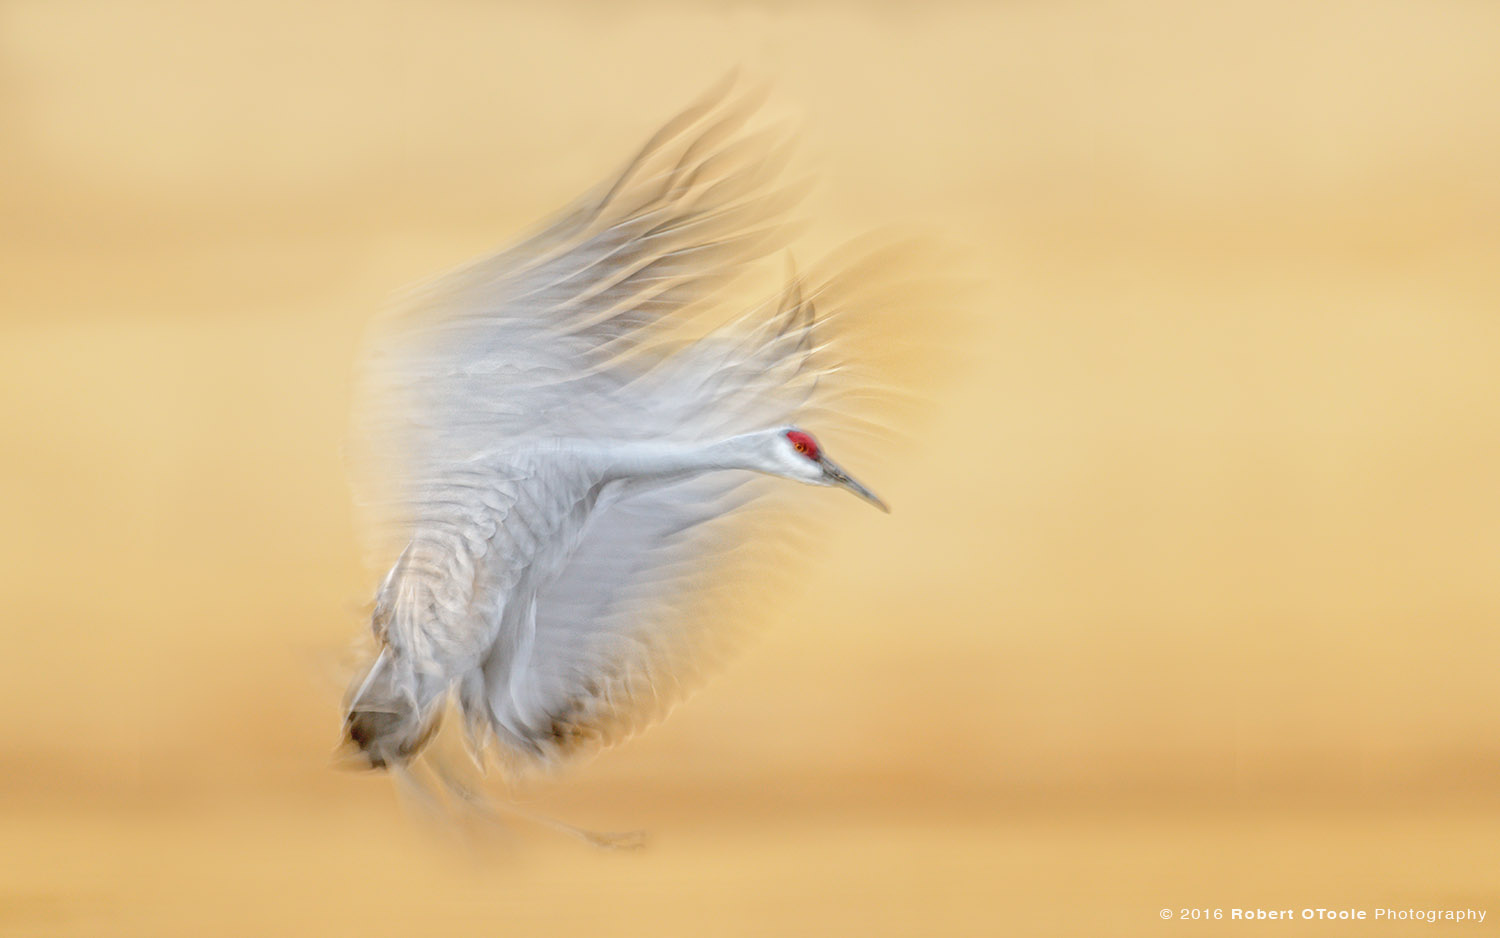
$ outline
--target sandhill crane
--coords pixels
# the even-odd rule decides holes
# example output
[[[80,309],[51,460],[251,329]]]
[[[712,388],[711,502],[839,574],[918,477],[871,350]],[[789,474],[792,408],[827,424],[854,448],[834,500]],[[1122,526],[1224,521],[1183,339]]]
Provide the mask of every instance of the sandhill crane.
[[[372,621],[379,652],[350,690],[344,733],[371,767],[403,767],[422,750],[451,701],[462,715],[471,748],[496,744],[510,756],[545,764],[634,728],[643,696],[660,694],[654,682],[686,653],[674,617],[677,594],[690,588],[700,554],[748,502],[783,486],[746,484],[768,476],[819,486],[839,486],[885,511],[885,504],[834,462],[800,423],[843,363],[823,339],[811,289],[795,273],[781,294],[740,318],[684,343],[682,328],[738,270],[780,248],[783,214],[796,194],[781,184],[774,142],[746,128],[753,106],[719,93],[668,122],[618,175],[522,243],[440,279],[377,330],[365,369],[361,468],[385,481],[375,501],[404,544],[378,591]]]

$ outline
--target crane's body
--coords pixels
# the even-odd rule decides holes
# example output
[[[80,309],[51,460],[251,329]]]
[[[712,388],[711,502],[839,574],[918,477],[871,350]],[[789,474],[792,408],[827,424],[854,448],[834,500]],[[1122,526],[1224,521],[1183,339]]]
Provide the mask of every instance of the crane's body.
[[[380,587],[372,620],[379,654],[351,691],[346,734],[374,767],[403,764],[421,752],[447,700],[456,699],[476,748],[493,739],[511,753],[544,762],[630,729],[667,674],[691,651],[673,617],[709,554],[724,547],[724,522],[760,492],[749,480],[768,476],[846,488],[884,509],[885,505],[825,456],[814,439],[792,423],[819,393],[819,380],[836,366],[818,362],[812,305],[795,278],[777,302],[684,347],[668,348],[659,333],[733,271],[773,247],[767,221],[780,206],[763,171],[768,154],[736,135],[745,112],[706,103],[669,124],[612,184],[532,239],[447,278],[389,327],[372,353],[365,414],[366,462],[384,478],[378,506],[405,545]]]

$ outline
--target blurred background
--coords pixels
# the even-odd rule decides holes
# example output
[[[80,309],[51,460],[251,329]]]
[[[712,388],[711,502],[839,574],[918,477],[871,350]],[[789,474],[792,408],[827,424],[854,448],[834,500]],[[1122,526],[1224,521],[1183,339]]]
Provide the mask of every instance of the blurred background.
[[[326,2],[205,3],[6,0],[0,7],[0,593],[5,601],[0,700],[0,933],[59,935],[406,934],[450,928],[511,934],[1154,934],[1180,931],[1293,932],[1312,925],[1162,922],[1160,909],[1323,906],[1486,909],[1500,920],[1500,700],[1500,371],[1500,6],[1482,2],[1023,2],[934,4]],[[528,792],[530,807],[602,828],[646,827],[655,839],[643,853],[603,853],[524,824],[496,843],[406,811],[386,778],[330,771],[344,653],[376,581],[361,560],[341,458],[357,342],[368,319],[402,288],[506,242],[613,170],[656,126],[738,63],[773,80],[772,107],[801,122],[803,163],[821,171],[803,249],[810,255],[874,227],[927,232],[958,246],[978,279],[951,374],[920,388],[932,405],[912,441],[856,472],[897,508],[888,518],[844,498],[736,663],[648,735]]]

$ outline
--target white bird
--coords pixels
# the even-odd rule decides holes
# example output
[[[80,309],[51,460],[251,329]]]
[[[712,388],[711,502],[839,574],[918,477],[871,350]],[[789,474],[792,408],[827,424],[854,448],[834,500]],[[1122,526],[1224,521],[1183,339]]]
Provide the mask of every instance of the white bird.
[[[778,298],[689,342],[681,334],[741,269],[780,247],[783,215],[797,192],[778,183],[781,162],[771,138],[744,129],[753,106],[709,99],[667,123],[621,173],[534,236],[438,281],[379,331],[367,363],[357,474],[385,480],[375,508],[393,525],[401,552],[380,587],[371,622],[379,650],[348,696],[344,731],[370,767],[402,767],[422,751],[451,700],[461,714],[472,751],[497,747],[511,761],[549,764],[582,749],[608,744],[660,714],[680,670],[691,666],[696,623],[683,622],[684,606],[716,553],[735,548],[732,520],[777,487],[746,483],[765,476],[845,489],[886,511],[885,504],[828,457],[811,433],[798,426],[843,369],[827,342],[814,341],[814,297],[796,275]]]

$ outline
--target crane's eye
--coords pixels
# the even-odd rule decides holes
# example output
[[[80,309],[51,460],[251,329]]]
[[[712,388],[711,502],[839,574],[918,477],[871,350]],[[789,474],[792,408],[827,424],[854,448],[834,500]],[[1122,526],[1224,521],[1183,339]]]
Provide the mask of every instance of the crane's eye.
[[[797,453],[811,460],[815,461],[820,458],[820,452],[817,442],[807,433],[797,430],[787,432],[786,437],[792,444]]]

